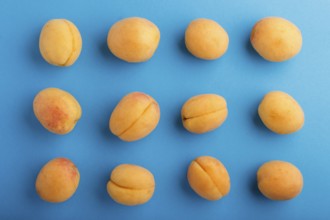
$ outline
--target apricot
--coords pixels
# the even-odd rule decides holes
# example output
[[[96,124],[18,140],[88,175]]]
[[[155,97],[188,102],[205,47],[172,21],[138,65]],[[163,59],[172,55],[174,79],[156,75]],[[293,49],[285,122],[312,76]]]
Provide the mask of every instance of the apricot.
[[[149,201],[153,195],[155,188],[155,181],[153,176],[151,172],[144,168],[140,166],[129,164],[121,164],[114,169],[111,174],[110,180],[107,184],[107,190],[110,197],[118,203],[129,206],[141,205]]]
[[[48,202],[58,203],[63,202],[69,199],[75,192],[79,184],[80,179],[80,175],[78,170],[76,166],[69,159],[63,158],[55,158],[42,167],[37,177],[35,185],[37,193],[40,197],[42,199]]]
[[[70,132],[75,126],[78,120],[80,119],[82,112],[81,108],[78,102],[72,95],[65,91],[57,88],[48,88],[39,92],[34,99],[33,104],[33,108],[35,115],[39,121],[47,130],[56,134],[66,134]]]
[[[297,167],[292,164],[288,162],[282,161],[270,161],[263,164],[259,169],[257,173],[258,188],[264,196],[272,200],[287,200],[292,199],[300,194],[302,190],[303,186],[303,177],[301,173]]]
[[[144,18],[136,17],[131,17],[119,21],[112,26],[109,31],[107,39],[107,43],[110,51],[118,58],[128,62],[143,62],[148,60],[152,57],[156,50],[158,46],[160,39],[160,32],[158,28],[155,24],[148,20]]]
[[[229,193],[230,189],[230,178],[226,168],[220,161],[215,158],[208,156],[201,156],[192,161],[189,167],[187,175],[188,181],[192,189],[200,196],[205,199],[210,200],[218,200],[225,196]]]
[[[262,121],[268,129],[276,133],[281,134],[289,134],[295,132],[299,130],[303,127],[304,123],[304,113],[302,109],[296,100],[292,97],[286,93],[279,91],[275,91],[267,93],[263,99],[260,104],[258,109],[258,113]]]
[[[217,59],[224,55],[228,48],[229,40],[228,34],[223,27],[216,22],[212,20],[203,18],[199,18],[191,22],[188,26],[185,32],[185,43],[188,50],[191,54],[198,58],[208,60],[212,60]]]
[[[160,109],[158,103],[150,96],[141,92],[134,92],[129,94],[122,98],[122,99],[115,108],[112,113],[109,122],[109,126],[110,130],[114,135],[118,136],[121,140],[130,142],[138,140],[143,138],[150,134],[156,127],[159,121],[160,117]]]
[[[203,95],[198,95],[191,98],[187,101],[184,104],[181,111],[182,122],[184,127],[190,132],[199,134],[208,132],[213,130],[221,126],[226,119],[228,114],[228,111],[226,101],[223,97],[215,94],[201,94]]]
[[[297,55],[300,51],[302,47],[302,35],[298,27],[289,21],[283,18],[277,17],[268,17],[262,19],[255,24],[253,28],[250,36],[250,40],[252,45],[257,52],[265,59],[269,61],[276,62],[280,62],[288,60],[292,58]]]
[[[43,58],[50,64],[57,66],[69,66],[73,64],[78,58],[81,52],[82,44],[82,39],[79,31],[75,25],[71,22],[65,19],[54,19],[49,21],[44,25],[40,34],[39,42],[39,46],[40,52]]]

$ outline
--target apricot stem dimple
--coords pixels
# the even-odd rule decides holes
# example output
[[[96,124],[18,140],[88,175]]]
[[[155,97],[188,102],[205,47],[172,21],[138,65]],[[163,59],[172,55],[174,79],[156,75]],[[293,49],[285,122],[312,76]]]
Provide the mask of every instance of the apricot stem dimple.
[[[134,121],[133,121],[131,125],[126,128],[123,132],[118,135],[118,137],[119,137],[125,134],[130,128],[134,126],[145,113],[152,105],[153,104],[156,102],[152,101],[151,101],[144,110],[138,118]]]
[[[194,160],[195,163],[200,167],[202,171],[204,171],[212,183],[215,187],[219,193],[221,197],[219,198],[223,197],[223,195],[220,190],[217,186],[213,180],[207,172],[203,167],[202,165],[197,162],[197,160]]]
[[[201,114],[195,116],[187,117],[183,116],[182,120],[183,119],[185,121],[187,120],[196,118],[205,116],[211,114],[219,112],[226,110],[226,108],[227,107],[223,108],[209,112]]]

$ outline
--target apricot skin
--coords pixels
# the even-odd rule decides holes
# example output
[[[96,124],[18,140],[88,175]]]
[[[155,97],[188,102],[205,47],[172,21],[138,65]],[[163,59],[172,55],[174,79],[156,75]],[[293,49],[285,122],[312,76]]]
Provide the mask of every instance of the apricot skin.
[[[212,131],[221,126],[227,118],[228,114],[227,104],[225,99],[221,96],[214,94],[202,94],[193,97],[186,101],[183,106],[181,112],[182,122],[184,127],[189,131],[193,133],[200,134]]]
[[[283,18],[277,17],[268,17],[262,19],[255,24],[253,28],[250,36],[250,40],[253,47],[257,52],[261,56],[265,59],[272,62],[282,62],[290,59],[297,55],[301,50],[303,42],[302,35],[298,27],[291,22]]]
[[[69,199],[75,192],[79,184],[80,178],[80,174],[77,168],[69,159],[63,158],[55,158],[47,163],[47,164],[43,166],[38,175],[36,181],[35,186],[37,193],[40,197],[42,199],[48,202],[58,203],[63,202]]]
[[[160,117],[160,109],[158,103],[150,96],[144,93],[138,92],[133,92],[121,98],[122,99],[115,108],[112,113],[109,122],[109,126],[110,130],[114,135],[118,136],[121,140],[129,142],[138,140],[143,138],[150,134],[156,127],[159,121]]]
[[[73,130],[78,120],[80,119],[82,112],[81,108],[77,100],[69,93],[63,90],[55,88],[48,88],[39,92],[36,96],[33,102],[33,108],[35,115],[44,128],[53,133],[58,134],[66,134]]]
[[[121,164],[112,171],[110,179],[107,184],[107,191],[110,197],[115,201],[120,204],[130,206],[140,205],[145,203],[149,201],[152,197],[155,189],[155,181],[152,173],[146,169],[140,166],[129,164]]]
[[[259,169],[257,173],[258,188],[263,195],[268,198],[272,200],[289,200],[294,198],[300,194],[303,188],[303,177],[299,169],[295,166],[289,162],[281,161],[275,160],[277,161],[270,161],[263,164]]]
[[[187,177],[189,183],[191,187],[197,194],[203,198],[211,201],[218,200],[225,196],[229,193],[230,189],[230,178],[226,168],[220,161],[215,158],[208,156],[201,156],[192,161],[188,169]]]
[[[258,113],[262,121],[267,128],[274,132],[278,134],[290,134],[299,131],[303,127],[304,123],[304,113],[301,107],[295,99],[288,94],[280,91],[272,91],[265,95],[258,108]]]
[[[193,20],[188,26],[185,32],[185,43],[188,51],[193,55],[198,58],[206,60],[214,60],[219,58],[223,56],[226,52],[228,48],[229,42],[229,38],[227,33],[224,28],[214,21],[210,19],[201,18]]]
[[[39,46],[40,52],[43,58],[50,64],[57,66],[71,66],[78,58],[81,52],[82,46],[82,39],[79,31],[75,25],[71,22],[65,19],[54,19],[49,21],[44,25],[40,34],[39,42]]]
[[[126,18],[117,22],[110,28],[107,39],[108,48],[115,56],[127,62],[135,63],[140,62],[144,62],[148,60],[152,57],[156,50],[158,46],[160,39],[160,32],[158,28],[155,24],[148,20],[144,18],[136,17],[129,17],[131,18]]]

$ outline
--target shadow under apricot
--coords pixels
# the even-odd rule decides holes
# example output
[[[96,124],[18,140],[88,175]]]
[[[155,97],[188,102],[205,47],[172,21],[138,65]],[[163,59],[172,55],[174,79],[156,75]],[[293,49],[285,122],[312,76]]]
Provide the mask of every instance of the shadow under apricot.
[[[248,183],[249,183],[249,190],[252,195],[257,199],[261,201],[263,201],[263,202],[268,200],[267,198],[263,196],[258,187],[257,179],[257,175],[258,167],[255,167],[254,171],[251,176]]]
[[[105,171],[101,173],[102,175],[99,179],[98,177],[98,182],[95,186],[96,195],[97,195],[99,200],[103,203],[104,202],[115,204],[116,203],[112,200],[107,191],[107,184],[110,178],[110,175],[111,171],[109,170],[110,171]]]

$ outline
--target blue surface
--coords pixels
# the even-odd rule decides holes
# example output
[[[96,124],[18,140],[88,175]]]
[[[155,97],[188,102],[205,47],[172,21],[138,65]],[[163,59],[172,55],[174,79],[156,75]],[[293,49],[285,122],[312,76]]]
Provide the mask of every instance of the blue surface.
[[[330,2],[326,0],[310,1],[282,0],[219,1],[215,0],[111,1],[107,0],[97,1],[26,1],[0,0],[0,72],[1,115],[0,182],[0,219],[156,219],[279,219],[330,219],[330,169],[329,100],[330,66],[330,25]],[[154,56],[149,62],[138,64],[129,64],[115,58],[107,49],[106,38],[110,26],[116,21],[129,16],[139,16],[147,18],[157,24],[161,32],[160,44]],[[127,143],[121,141],[108,131],[108,122],[111,112],[121,97],[132,91],[142,91],[151,95],[159,102],[162,114],[159,125],[150,136],[137,142]],[[295,23],[302,31],[304,43],[301,53],[292,60],[282,63],[270,63],[259,57],[249,44],[249,35],[252,27],[257,20],[270,15],[284,17]],[[83,115],[73,132],[65,136],[58,136],[50,133],[41,126],[33,114],[32,103],[34,97],[42,88],[57,87],[72,93],[82,105]],[[62,68],[49,65],[41,57],[38,47],[38,39],[40,31],[45,22],[54,18],[66,18],[75,23],[80,30],[83,40],[82,54],[72,67]],[[146,167],[154,174],[157,186],[154,196],[147,204],[136,207],[125,207],[117,204],[107,195],[106,184],[112,169],[120,163],[132,163]],[[39,170],[47,161],[56,157],[69,157],[78,167],[81,174],[80,185],[75,195],[64,204],[52,204],[44,202],[35,193],[34,182]],[[285,136],[274,135],[264,127],[257,115],[257,107],[263,95],[272,90],[282,90],[292,95],[304,108],[306,119],[304,128],[297,133]],[[256,171],[261,164],[274,158],[291,162],[300,168],[304,176],[305,186],[300,196],[288,202],[276,202],[265,199],[258,191],[256,185]],[[180,108],[189,97],[202,93],[215,93],[223,95],[227,99],[230,115],[221,128],[203,135],[193,135],[184,130],[180,121]],[[229,171],[232,182],[230,194],[220,201],[212,202],[201,199],[190,189],[186,180],[186,171],[191,160],[200,155],[211,155],[221,160]],[[185,29],[190,21],[200,17],[206,17],[218,21],[228,32],[230,39],[229,49],[222,59],[214,61],[197,60],[186,51],[183,38]]]

